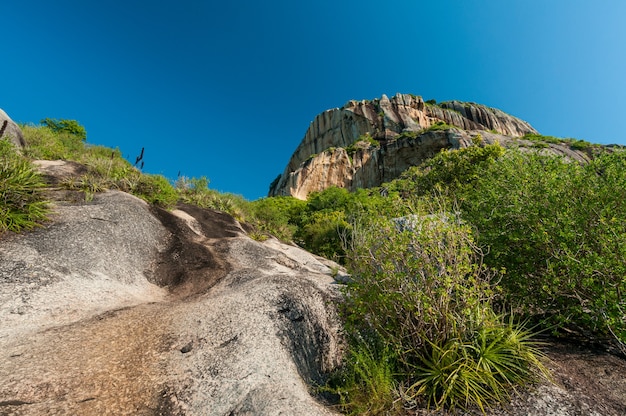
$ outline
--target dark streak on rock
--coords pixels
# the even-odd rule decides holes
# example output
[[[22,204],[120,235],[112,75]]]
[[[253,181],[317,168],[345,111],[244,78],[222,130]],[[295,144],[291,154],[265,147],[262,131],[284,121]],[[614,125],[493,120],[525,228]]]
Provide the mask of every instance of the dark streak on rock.
[[[4,401],[0,401],[0,407],[12,406],[16,406],[29,405],[34,404],[34,402],[29,402],[21,400],[8,400]]]

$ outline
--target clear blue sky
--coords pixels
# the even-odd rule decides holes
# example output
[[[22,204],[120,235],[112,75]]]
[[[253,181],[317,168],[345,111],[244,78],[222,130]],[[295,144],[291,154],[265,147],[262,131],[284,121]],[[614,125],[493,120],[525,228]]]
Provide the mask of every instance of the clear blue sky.
[[[528,121],[543,134],[584,139],[598,143],[626,143],[623,125],[626,118],[626,0],[533,0],[430,0],[202,1],[181,0],[171,1],[1,0],[2,29],[0,106],[16,121],[37,123],[44,117],[76,119],[87,128],[89,142],[118,148],[132,161],[145,146],[145,173],[160,173],[174,180],[179,172],[186,176],[208,176],[212,189],[239,194],[250,200],[265,196],[272,180],[281,172],[315,116],[326,109],[341,106],[351,99],[370,99],[399,92],[421,95],[426,99],[472,101],[495,107]]]

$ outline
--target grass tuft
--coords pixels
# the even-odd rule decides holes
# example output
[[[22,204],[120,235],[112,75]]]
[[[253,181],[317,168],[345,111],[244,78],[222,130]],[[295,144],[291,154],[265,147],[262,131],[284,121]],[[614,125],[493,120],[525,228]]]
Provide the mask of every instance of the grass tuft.
[[[41,176],[27,159],[23,157],[17,152],[12,144],[6,140],[0,140],[0,232],[11,231],[16,232],[33,229],[46,220],[49,212],[49,207],[42,192],[45,184]]]

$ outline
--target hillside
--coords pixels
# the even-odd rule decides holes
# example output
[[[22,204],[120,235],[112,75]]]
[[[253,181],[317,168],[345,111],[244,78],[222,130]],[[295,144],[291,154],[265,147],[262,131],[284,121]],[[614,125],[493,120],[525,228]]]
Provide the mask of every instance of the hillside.
[[[328,380],[349,379],[356,339],[372,339],[379,316],[385,322],[384,299],[392,299],[392,309],[414,306],[425,299],[432,303],[421,315],[400,313],[401,326],[391,334],[404,332],[404,322],[423,324],[442,306],[451,317],[457,305],[477,300],[480,327],[462,333],[464,343],[486,330],[525,337],[524,331],[492,314],[490,282],[482,279],[483,268],[472,263],[475,253],[470,229],[444,212],[418,211],[418,198],[404,205],[398,198],[419,183],[423,193],[454,175],[474,182],[455,182],[455,191],[471,200],[472,194],[463,192],[511,165],[520,179],[515,186],[543,176],[525,174],[520,159],[556,175],[547,175],[546,201],[557,201],[565,188],[579,193],[574,195],[584,202],[586,188],[570,186],[569,168],[582,165],[529,157],[513,152],[508,160],[499,146],[475,146],[435,157],[427,172],[415,170],[389,186],[387,194],[328,189],[305,202],[290,198],[270,198],[236,208],[231,197],[222,197],[207,189],[207,178],[185,180],[175,188],[155,176],[143,175],[111,149],[88,146],[80,137],[40,127],[25,129],[26,145],[17,152],[0,142],[3,161],[0,253],[0,415],[84,414],[181,415],[329,415],[354,410],[358,404],[338,400],[351,385],[334,390]],[[601,327],[595,338],[542,336],[543,345],[527,339],[516,345],[532,356],[536,345],[554,378],[541,378],[515,353],[513,381],[501,380],[505,403],[484,409],[487,415],[623,415],[626,411],[626,362],[607,341]],[[391,391],[379,396],[380,377],[365,378],[364,399],[371,408],[355,414],[440,415],[482,415],[475,405],[466,410],[438,410],[420,394],[412,397],[406,383],[414,380],[397,359]],[[359,235],[347,215],[358,214],[372,223],[373,239],[343,255],[354,272],[350,277],[341,265],[269,236],[268,230],[293,229],[289,216],[300,221],[297,226],[324,247],[337,248],[337,219],[353,237]],[[609,187],[610,195],[601,201],[609,211],[590,227],[577,228],[573,238],[603,231],[622,233],[621,189]],[[620,240],[611,239],[614,257],[604,251],[598,264],[589,238],[590,261],[580,253],[577,262],[607,276],[622,263]],[[434,298],[421,283],[415,292],[406,289],[419,280],[410,261],[417,246],[445,256],[447,263],[418,263],[428,284],[436,284]],[[362,309],[355,303],[367,281],[391,281],[393,276],[410,276],[389,296],[383,285],[368,293],[366,321],[355,320]],[[364,247],[375,260],[380,243],[397,242],[408,236],[407,245],[392,245],[379,267],[367,268],[353,255]],[[624,177],[619,157],[585,164],[601,171],[609,186]],[[558,255],[567,254],[569,212],[561,210],[559,245],[545,239],[542,228],[539,250],[559,247]],[[442,339],[437,334],[455,335],[457,329],[426,325],[433,346]],[[520,186],[519,194],[531,197],[521,202],[520,212],[532,206],[537,190]],[[29,160],[22,156],[45,153],[83,160]],[[399,268],[385,279],[376,274],[393,262]],[[467,310],[451,322],[460,328],[468,325]],[[381,355],[379,341],[368,345],[369,358]],[[454,285],[447,302],[439,296],[450,280]],[[603,287],[596,301],[606,301],[613,293]],[[595,205],[581,205],[581,209],[593,218]],[[509,222],[506,234],[517,235],[516,222]],[[571,170],[572,175],[595,174],[597,170]],[[550,226],[552,218],[545,214],[538,223]],[[506,275],[498,275],[497,285],[504,287]],[[374,359],[373,370],[389,361]],[[607,188],[592,189],[599,195],[607,195]],[[506,196],[518,197],[512,189],[503,191]],[[594,309],[585,309],[582,317],[592,316]],[[497,194],[496,182],[485,182]],[[484,398],[494,399],[483,385]],[[21,175],[11,183],[14,169]],[[407,233],[397,233],[400,223]],[[406,350],[419,352],[415,344]]]
[[[326,307],[338,296],[329,268],[321,260],[297,248],[271,239],[262,244],[249,238],[238,222],[228,215],[183,204],[170,211],[154,207],[129,194],[117,191],[100,192],[89,202],[72,200],[66,192],[52,191],[54,210],[51,224],[30,233],[2,235],[0,247],[0,415],[34,415],[65,414],[96,415],[154,415],[295,414],[326,415],[334,413],[320,405],[310,396],[306,382],[321,382],[323,375],[337,365],[340,340],[335,309]],[[47,163],[42,163],[44,171],[54,175]]]

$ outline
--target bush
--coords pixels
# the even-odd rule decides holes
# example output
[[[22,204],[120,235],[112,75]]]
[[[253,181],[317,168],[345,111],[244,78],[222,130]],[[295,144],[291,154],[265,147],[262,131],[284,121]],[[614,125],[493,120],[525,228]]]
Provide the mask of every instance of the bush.
[[[531,316],[542,316],[558,326],[594,338],[605,338],[614,333],[622,342],[626,342],[626,263],[626,204],[626,153],[604,154],[585,166],[557,157],[508,150],[506,155],[487,167],[477,179],[463,192],[461,207],[465,219],[474,225],[478,232],[480,245],[489,251],[485,259],[492,267],[504,268],[508,271],[500,283],[504,290],[506,304]]]
[[[40,121],[41,124],[56,133],[66,133],[75,136],[80,140],[85,142],[87,135],[85,128],[75,120],[71,120],[63,119],[60,120],[56,119],[46,118]]]
[[[591,149],[593,146],[591,143],[584,140],[576,140],[570,143],[570,148],[573,150],[583,151],[587,151]]]
[[[422,133],[432,131],[447,130],[452,129],[457,127],[446,123],[443,121],[437,121],[429,127],[423,130]]]
[[[498,144],[482,146],[472,146],[456,150],[443,150],[432,158],[428,160],[418,167],[413,167],[404,172],[399,178],[390,184],[390,188],[407,196],[419,196],[428,195],[437,190],[444,190],[451,195],[467,187],[471,187],[472,183],[481,177],[483,171],[505,153],[504,148]]]
[[[272,197],[259,199],[250,203],[251,213],[251,218],[249,221],[261,232],[267,235],[271,235],[284,241],[292,241],[296,230],[301,218],[301,214],[306,206],[306,202],[292,197],[280,196],[282,197]]]
[[[398,400],[398,384],[395,378],[396,365],[393,355],[387,350],[375,351],[364,343],[357,343],[349,350],[343,368],[333,375],[328,384],[322,391],[330,392],[339,396],[340,406],[349,415],[375,415],[383,413],[389,414],[395,410],[400,411],[402,407]]]
[[[471,228],[458,220],[444,199],[432,202],[416,201],[414,214],[394,221],[381,217],[352,225],[351,245],[347,248],[348,268],[355,278],[346,288],[346,302],[341,308],[352,349],[359,355],[364,342],[376,357],[392,355],[397,396],[408,402],[438,407],[483,407],[493,402],[504,402],[514,387],[534,380],[539,373],[546,371],[528,333],[494,313],[491,303],[496,293],[489,279],[496,273],[483,266],[481,253],[474,243]],[[360,397],[370,397],[354,385],[371,390],[371,385],[344,375],[350,388],[344,389],[343,404],[351,411],[362,405]],[[345,371],[362,371],[349,360]],[[357,379],[366,377],[356,373]]]
[[[143,199],[149,203],[158,205],[167,208],[173,207],[178,199],[178,193],[166,178],[161,175],[154,175],[142,174],[137,184],[131,191],[133,194]]]
[[[537,134],[529,133],[521,137],[521,139],[528,140],[534,142],[541,142],[555,144],[562,144],[567,142],[567,140],[565,139],[559,138],[552,136],[548,136]]]
[[[346,214],[342,208],[337,210],[325,210],[313,212],[308,214],[306,220],[298,230],[295,236],[296,240],[308,250],[319,255],[338,262],[342,262],[345,255],[342,245],[342,236],[349,232],[350,227],[347,221]]]
[[[46,220],[49,209],[41,190],[45,185],[40,175],[32,165],[27,160],[17,153],[12,144],[6,140],[0,140],[0,233],[7,231],[18,232],[25,229],[29,230],[39,225]]]
[[[348,288],[349,326],[354,327],[360,332],[371,329],[377,336],[388,341],[400,351],[410,346],[415,349],[427,347],[429,341],[445,340],[458,333],[465,333],[474,329],[475,324],[466,318],[484,316],[484,308],[488,309],[492,294],[489,282],[489,272],[482,266],[468,226],[459,224],[453,216],[442,211],[431,213],[420,210],[417,214],[395,221],[384,218],[371,219],[369,224],[353,224],[353,238],[348,249],[348,264],[350,271],[358,277],[355,284]],[[366,328],[359,327],[367,321]]]
[[[65,132],[57,132],[47,127],[37,127],[30,125],[25,125],[21,127],[27,145],[24,154],[33,159],[39,159],[54,160],[59,159],[68,160],[66,159],[76,160],[84,152],[85,144],[81,137]]]

